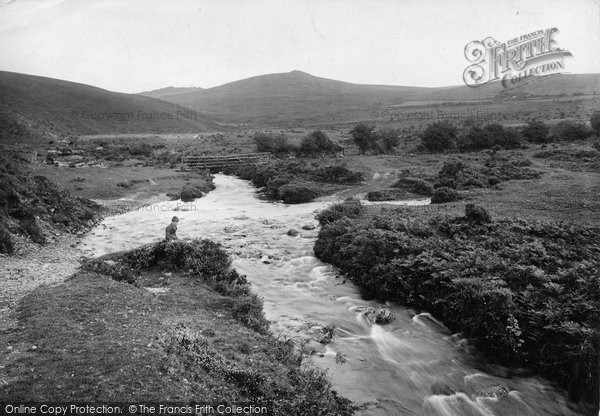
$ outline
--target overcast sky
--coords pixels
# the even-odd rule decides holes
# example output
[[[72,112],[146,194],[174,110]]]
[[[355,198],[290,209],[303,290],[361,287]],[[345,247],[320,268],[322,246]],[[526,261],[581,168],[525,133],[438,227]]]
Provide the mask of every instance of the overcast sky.
[[[210,87],[261,74],[301,70],[317,76],[358,83],[429,86],[460,85],[467,62],[463,54],[466,43],[490,36],[502,42],[540,29],[556,27],[561,31],[555,36],[558,46],[572,52],[573,57],[566,60],[566,71],[573,73],[600,73],[600,0],[220,0],[208,1],[176,0],[0,0],[0,69],[74,81],[122,92],[138,92],[172,85]]]

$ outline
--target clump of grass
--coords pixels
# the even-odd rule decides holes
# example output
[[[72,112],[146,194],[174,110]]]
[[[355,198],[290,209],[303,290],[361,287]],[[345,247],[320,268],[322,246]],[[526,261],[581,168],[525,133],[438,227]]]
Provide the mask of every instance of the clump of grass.
[[[460,198],[460,194],[454,189],[447,187],[440,187],[435,189],[435,191],[431,198],[431,204],[437,204],[458,201]]]

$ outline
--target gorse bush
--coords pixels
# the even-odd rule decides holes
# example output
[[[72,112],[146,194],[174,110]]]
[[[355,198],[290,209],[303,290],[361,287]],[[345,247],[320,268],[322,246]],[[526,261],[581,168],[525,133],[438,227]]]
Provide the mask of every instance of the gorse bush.
[[[250,180],[256,187],[261,188],[266,192],[266,196],[272,199],[280,199],[287,203],[301,203],[311,201],[315,198],[322,195],[322,190],[312,181],[344,185],[351,184],[364,181],[364,175],[360,172],[351,170],[344,165],[337,165],[321,167],[310,166],[305,161],[297,162],[291,162],[279,160],[266,164],[226,168],[226,173],[237,175],[243,179]]]
[[[470,189],[491,187],[496,185],[503,181],[540,178],[540,173],[530,168],[532,162],[527,159],[511,156],[501,156],[493,153],[482,165],[468,165],[460,161],[451,161],[444,163],[433,185],[436,190],[442,188],[449,188],[455,190],[466,190]],[[435,198],[443,201],[442,194]]]
[[[277,156],[283,156],[291,154],[308,157],[326,154],[335,154],[342,151],[343,147],[335,143],[322,131],[317,130],[310,133],[303,138],[299,146],[294,145],[288,142],[288,138],[284,134],[260,133],[254,134],[254,140],[257,147],[257,151],[262,152],[269,152]]]
[[[425,150],[435,153],[439,153],[451,149],[454,145],[458,130],[455,126],[450,123],[445,121],[429,124],[421,136],[421,143]]]
[[[600,228],[563,223],[517,220],[492,221],[488,213],[480,207],[468,206],[465,216],[453,218],[434,217],[428,220],[414,219],[404,210],[387,210],[373,217],[366,212],[352,220],[345,218],[324,222],[314,249],[317,257],[340,268],[370,296],[387,299],[396,299],[410,306],[430,311],[439,317],[454,331],[459,331],[471,339],[480,350],[493,360],[532,368],[543,375],[557,381],[570,392],[572,398],[598,405],[598,362],[600,358],[600,330],[597,324],[600,320]]]
[[[268,324],[262,311],[262,301],[250,292],[250,285],[244,275],[238,274],[236,270],[231,268],[231,260],[220,244],[207,240],[199,240],[185,241],[178,240],[174,241],[162,241],[157,243],[146,245],[130,251],[108,255],[100,258],[88,260],[82,265],[82,270],[91,271],[109,276],[115,280],[135,284],[140,273],[156,267],[166,270],[180,271],[198,279],[211,287],[222,295],[232,297],[236,301],[231,305],[234,309],[234,315],[239,321],[257,331],[263,333],[268,332]]]
[[[367,200],[372,201],[387,201],[394,200],[396,199],[396,195],[390,190],[377,190],[373,191],[369,191],[367,194]]]
[[[372,124],[364,123],[359,123],[349,132],[353,140],[359,149],[360,153],[363,154],[367,151],[376,147],[376,139],[374,131],[376,127]]]
[[[339,396],[332,388],[324,371],[300,365],[303,358],[290,341],[264,340],[261,345],[264,350],[264,360],[269,360],[270,366],[259,360],[240,360],[209,343],[203,335],[195,332],[180,324],[162,340],[168,360],[175,367],[185,369],[185,373],[192,379],[204,379],[207,373],[211,380],[235,386],[253,406],[266,406],[272,415],[324,415],[351,416],[356,409],[349,400]],[[264,346],[267,341],[272,345]]]
[[[553,129],[553,134],[557,140],[572,141],[584,140],[590,136],[592,132],[584,123],[569,121],[563,121],[555,125]]]
[[[27,161],[20,157],[9,153],[0,157],[0,219],[4,219],[6,235],[13,233],[25,235],[35,242],[41,244],[46,241],[41,228],[42,223],[49,224],[51,228],[56,227],[71,232],[75,232],[90,228],[98,219],[99,205],[87,199],[74,197],[65,190],[59,187],[43,176],[33,176],[26,166]]]
[[[308,186],[285,184],[278,189],[278,194],[280,199],[285,203],[291,204],[295,204],[309,202],[316,198],[319,194],[318,190]]]
[[[365,181],[364,173],[350,170],[346,165],[333,165],[335,166],[320,167],[311,172],[311,178],[316,181],[321,182],[325,182],[339,184],[353,184]]]
[[[153,148],[149,143],[141,142],[137,143],[135,143],[129,146],[128,147],[128,151],[131,156],[143,156],[148,157],[152,155],[154,149]]]
[[[11,212],[11,216],[17,220],[19,224],[19,228],[22,234],[29,236],[33,242],[40,244],[46,243],[46,240],[39,225],[38,221],[35,216],[31,209],[25,206],[21,206]]]
[[[359,123],[349,132],[354,142],[359,149],[360,153],[363,154],[370,150],[376,153],[391,153],[395,147],[399,145],[401,137],[400,130],[387,128],[380,129],[376,131],[374,124],[364,123]]]
[[[376,139],[382,153],[387,153],[391,152],[394,148],[400,144],[400,139],[401,137],[399,129],[393,129],[385,128],[379,130],[375,133],[376,135]]]
[[[12,235],[10,233],[7,229],[5,225],[1,220],[0,222],[0,253],[5,254],[9,254],[9,255],[13,254],[15,249]]]
[[[362,217],[366,208],[357,200],[350,199],[340,203],[335,204],[322,211],[317,215],[317,219],[321,225],[325,225],[345,217],[349,219]]]
[[[312,156],[322,154],[330,154],[340,152],[343,148],[339,145],[335,144],[326,134],[318,130],[310,133],[303,138],[299,149],[301,153],[307,156]]]
[[[519,147],[521,143],[519,135],[516,131],[506,128],[498,123],[492,123],[482,127],[476,126],[472,126],[467,132],[457,137],[456,144],[459,149],[464,152],[475,151],[497,147],[507,149],[513,149]]]
[[[416,194],[428,196],[434,194],[434,188],[432,184],[425,180],[418,178],[406,177],[400,179],[392,185],[392,187],[405,189]]]
[[[294,147],[289,144],[286,136],[282,134],[277,134],[277,135],[266,133],[256,133],[253,139],[256,144],[258,152],[268,152],[276,154],[287,153],[295,150]]]
[[[210,174],[205,174],[200,178],[191,183],[185,184],[180,194],[180,199],[184,202],[190,202],[196,199],[201,197],[205,194],[216,188],[213,181],[214,177]]]
[[[549,133],[550,129],[544,122],[536,120],[531,120],[527,125],[522,131],[523,137],[530,142],[535,143],[545,143],[550,141]]]
[[[458,201],[460,198],[460,194],[454,189],[447,187],[441,187],[435,188],[435,190],[431,198],[431,204],[437,204]]]

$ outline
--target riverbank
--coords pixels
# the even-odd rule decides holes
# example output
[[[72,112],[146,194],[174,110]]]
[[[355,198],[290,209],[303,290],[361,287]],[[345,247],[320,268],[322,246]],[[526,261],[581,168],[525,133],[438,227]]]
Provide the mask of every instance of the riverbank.
[[[170,193],[171,197],[178,196],[183,189],[192,184],[206,193],[214,188],[211,175],[200,173],[179,173],[165,169],[113,167],[109,168],[67,169],[33,162],[14,152],[8,152],[0,157],[0,224],[2,264],[0,270],[2,281],[0,288],[0,329],[12,328],[15,324],[12,313],[15,306],[23,296],[41,284],[52,284],[60,282],[76,271],[83,253],[79,239],[104,217],[141,209],[151,204],[169,199],[166,193]]]
[[[261,302],[250,290],[248,283],[230,267],[231,261],[218,244],[205,240],[196,242],[159,243],[85,263],[82,270],[66,281],[57,285],[40,287],[23,298],[18,309],[19,327],[4,333],[0,340],[2,363],[2,400],[48,401],[60,397],[61,401],[110,401],[199,403],[216,407],[220,404],[265,407],[269,414],[294,415],[311,414],[350,415],[353,409],[349,402],[335,394],[323,372],[301,366],[302,356],[291,342],[280,342],[268,333]]]
[[[598,406],[598,371],[600,336],[597,327],[600,311],[597,273],[600,244],[598,227],[560,222],[513,219],[494,220],[480,207],[467,205],[465,216],[432,215],[426,210],[360,207],[356,202],[346,202],[323,211],[319,216],[322,227],[314,249],[317,257],[338,267],[370,297],[398,301],[407,306],[430,312],[441,320],[454,332],[461,332],[490,360],[513,366],[530,368],[565,387],[573,399],[587,403],[592,410]]]

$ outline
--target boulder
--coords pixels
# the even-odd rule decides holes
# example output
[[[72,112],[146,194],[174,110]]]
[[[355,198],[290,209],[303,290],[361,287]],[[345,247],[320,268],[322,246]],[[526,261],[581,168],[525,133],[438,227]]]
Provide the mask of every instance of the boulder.
[[[367,319],[371,324],[385,324],[390,322],[394,319],[393,316],[388,308],[364,307],[366,308],[358,308],[357,311],[363,313]]]
[[[288,236],[296,236],[300,233],[297,230],[293,229],[289,229],[287,233]]]
[[[224,232],[229,234],[232,233],[237,232],[241,229],[237,226],[233,225],[228,225],[224,227]]]
[[[301,229],[306,230],[313,230],[317,227],[313,224],[308,224],[301,227],[303,228]]]
[[[204,194],[201,190],[196,187],[192,185],[186,185],[183,189],[180,194],[180,197],[183,202],[191,202],[195,200],[197,198],[201,198]]]
[[[496,398],[506,395],[509,393],[509,389],[505,386],[494,386],[494,387],[483,389],[477,390],[477,395],[481,397]]]

